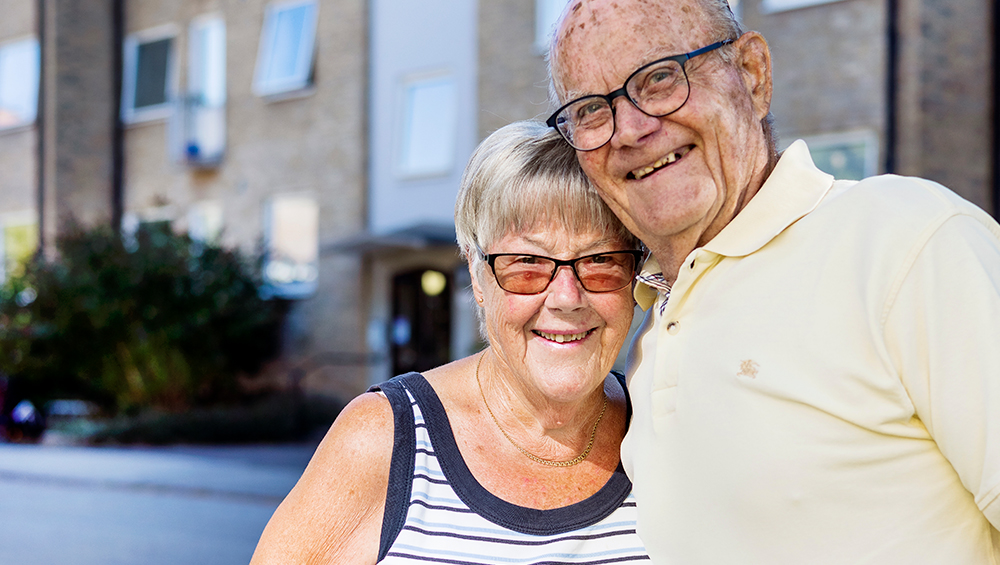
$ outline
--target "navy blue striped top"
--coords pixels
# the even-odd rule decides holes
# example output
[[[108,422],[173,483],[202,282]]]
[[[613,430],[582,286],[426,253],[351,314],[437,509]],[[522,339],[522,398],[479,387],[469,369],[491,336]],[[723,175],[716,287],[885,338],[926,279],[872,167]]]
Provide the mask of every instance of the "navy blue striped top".
[[[395,421],[395,437],[378,563],[390,564],[435,563],[457,565],[509,564],[524,565],[639,563],[649,559],[635,529],[636,511],[630,483],[620,465],[606,484],[591,497],[569,506],[547,510],[532,509],[511,504],[491,494],[473,477],[460,453],[443,406],[430,384],[419,373],[409,373],[372,388],[384,392],[392,405]]]

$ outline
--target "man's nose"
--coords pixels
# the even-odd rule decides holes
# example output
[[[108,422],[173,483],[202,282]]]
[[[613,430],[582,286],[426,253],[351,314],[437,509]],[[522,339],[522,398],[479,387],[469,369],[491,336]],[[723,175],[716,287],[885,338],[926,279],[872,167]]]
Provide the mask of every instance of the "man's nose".
[[[643,138],[659,129],[660,125],[659,119],[648,115],[635,106],[627,96],[621,96],[614,100],[615,120],[615,131],[611,141],[612,145],[617,147],[628,146],[633,146],[639,143]]]

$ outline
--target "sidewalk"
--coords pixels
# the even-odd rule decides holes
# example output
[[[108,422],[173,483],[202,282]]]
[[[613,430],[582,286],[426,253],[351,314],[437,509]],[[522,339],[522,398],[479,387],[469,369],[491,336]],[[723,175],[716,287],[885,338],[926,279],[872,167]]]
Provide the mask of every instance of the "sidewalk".
[[[34,564],[71,563],[75,565],[144,564],[235,564],[248,562],[259,536],[271,514],[297,480],[313,452],[315,444],[218,447],[109,448],[0,444],[0,515],[5,526],[0,529],[0,563]]]

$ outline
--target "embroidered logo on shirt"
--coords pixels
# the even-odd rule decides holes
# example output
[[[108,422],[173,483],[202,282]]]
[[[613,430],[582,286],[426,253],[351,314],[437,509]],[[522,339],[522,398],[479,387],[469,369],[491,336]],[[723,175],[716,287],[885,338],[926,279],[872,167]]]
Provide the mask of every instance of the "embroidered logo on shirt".
[[[736,376],[746,377],[751,379],[755,379],[758,373],[760,367],[758,363],[752,360],[743,360],[740,365],[740,369]]]

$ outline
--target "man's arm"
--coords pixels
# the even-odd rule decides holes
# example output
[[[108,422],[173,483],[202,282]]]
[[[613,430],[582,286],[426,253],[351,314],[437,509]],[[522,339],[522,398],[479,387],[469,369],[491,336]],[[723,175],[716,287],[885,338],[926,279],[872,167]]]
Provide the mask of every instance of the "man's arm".
[[[343,410],[317,450],[300,480],[275,512],[264,531],[252,559],[252,565],[304,563],[375,564],[377,559],[392,451],[394,431],[393,414],[389,403],[382,395],[367,393],[355,399]]]
[[[899,287],[886,312],[885,335],[889,352],[922,422],[994,528],[1000,529],[1000,239],[982,218],[961,215],[952,217],[940,225],[921,247],[914,249],[913,263],[902,276]]]

